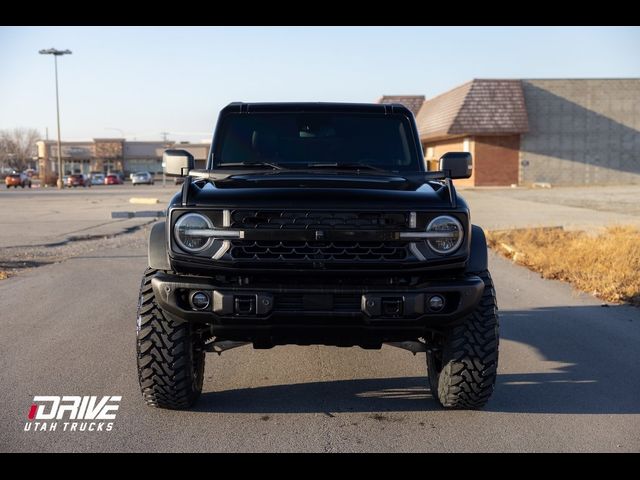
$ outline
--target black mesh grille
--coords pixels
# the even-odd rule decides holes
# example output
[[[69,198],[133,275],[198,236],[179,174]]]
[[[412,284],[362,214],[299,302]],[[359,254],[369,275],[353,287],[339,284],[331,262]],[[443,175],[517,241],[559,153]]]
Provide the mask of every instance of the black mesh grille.
[[[273,229],[313,229],[386,230],[395,230],[407,228],[407,215],[403,213],[357,212],[296,211],[237,210],[236,210],[232,214],[232,228]]]
[[[230,254],[233,259],[240,260],[281,261],[360,261],[369,262],[392,261],[403,261],[409,257],[408,244],[404,242],[333,242],[257,241],[234,241],[231,244]]]
[[[336,262],[380,262],[403,261],[411,256],[407,242],[355,241],[327,242],[317,241],[260,240],[256,241],[240,240],[232,240],[231,244],[230,255],[233,260],[280,261],[301,262],[323,261]],[[240,210],[234,210],[231,215],[231,228],[250,230],[319,230],[323,231],[340,230],[356,231],[361,230],[373,230],[398,231],[407,228],[407,214],[390,212],[344,212],[310,211]]]

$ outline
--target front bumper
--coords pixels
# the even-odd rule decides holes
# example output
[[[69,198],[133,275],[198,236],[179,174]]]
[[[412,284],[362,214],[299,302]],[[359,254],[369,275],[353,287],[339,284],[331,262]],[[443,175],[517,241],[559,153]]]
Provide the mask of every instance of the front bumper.
[[[470,314],[480,302],[484,288],[484,281],[476,276],[466,276],[455,279],[426,281],[413,287],[375,286],[352,286],[336,288],[329,285],[297,286],[276,284],[269,286],[233,286],[217,283],[213,278],[159,273],[151,280],[157,303],[163,310],[183,320],[209,324],[214,332],[277,329],[319,328],[323,329],[359,328],[389,331],[408,329],[422,330],[454,322]],[[203,292],[210,300],[205,309],[197,310],[191,301],[196,292]],[[433,312],[428,303],[433,295],[440,295],[445,301],[441,310]]]

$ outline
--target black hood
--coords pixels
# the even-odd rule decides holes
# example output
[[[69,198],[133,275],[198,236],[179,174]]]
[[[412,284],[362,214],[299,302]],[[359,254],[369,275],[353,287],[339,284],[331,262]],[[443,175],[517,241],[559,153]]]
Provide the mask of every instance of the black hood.
[[[410,210],[452,209],[446,188],[435,182],[418,182],[399,176],[351,174],[313,173],[300,172],[288,174],[258,174],[236,175],[232,178],[214,182],[206,181],[197,181],[189,188],[188,203],[195,206],[266,208],[299,208],[385,210],[395,209]],[[466,209],[466,205],[462,199],[458,197],[456,210]],[[172,204],[181,203],[182,194],[177,194]]]

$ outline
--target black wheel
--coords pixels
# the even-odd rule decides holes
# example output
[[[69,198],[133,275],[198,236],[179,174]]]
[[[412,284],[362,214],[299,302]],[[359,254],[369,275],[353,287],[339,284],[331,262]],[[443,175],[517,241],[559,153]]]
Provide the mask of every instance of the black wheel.
[[[493,392],[497,375],[499,335],[496,296],[489,271],[476,273],[483,279],[485,286],[482,298],[476,310],[462,322],[434,338],[437,347],[427,353],[427,362],[429,379],[432,395],[443,407],[453,409],[478,409],[485,405]]]
[[[21,185],[21,188],[25,189],[23,188],[25,188],[25,184],[23,182]]]
[[[143,398],[147,405],[159,408],[176,409],[185,409],[193,405],[201,393],[202,389],[205,360],[202,337],[195,332],[190,323],[177,321],[161,310],[156,302],[150,281],[158,270],[147,269],[142,280],[138,307],[137,328],[137,361],[139,382]]]

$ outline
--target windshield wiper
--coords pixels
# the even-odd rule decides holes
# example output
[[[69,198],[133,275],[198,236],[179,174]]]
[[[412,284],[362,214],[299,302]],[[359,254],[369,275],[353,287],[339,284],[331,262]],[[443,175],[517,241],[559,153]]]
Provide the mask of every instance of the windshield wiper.
[[[241,167],[258,168],[262,167],[269,168],[277,170],[281,170],[283,167],[277,164],[269,162],[238,162],[234,163],[224,163],[216,165],[216,168],[236,168]]]
[[[335,169],[358,170],[364,169],[365,170],[370,170],[385,173],[391,173],[390,171],[374,166],[363,163],[314,163],[312,164],[308,164],[307,168],[313,169],[318,168]]]

